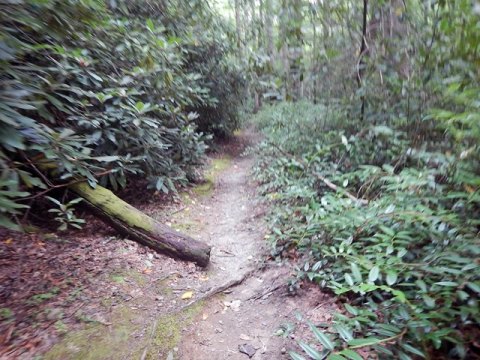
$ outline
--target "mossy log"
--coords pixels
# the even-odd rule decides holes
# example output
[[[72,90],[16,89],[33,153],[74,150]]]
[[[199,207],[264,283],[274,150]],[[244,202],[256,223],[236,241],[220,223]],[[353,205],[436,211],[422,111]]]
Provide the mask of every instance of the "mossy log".
[[[194,262],[203,267],[207,266],[209,262],[211,247],[188,236],[178,232],[160,223],[114,195],[111,191],[98,185],[93,189],[85,182],[70,184],[69,188],[78,195],[83,198],[92,211],[103,220],[123,235],[139,243],[147,246],[159,252],[175,258]]]

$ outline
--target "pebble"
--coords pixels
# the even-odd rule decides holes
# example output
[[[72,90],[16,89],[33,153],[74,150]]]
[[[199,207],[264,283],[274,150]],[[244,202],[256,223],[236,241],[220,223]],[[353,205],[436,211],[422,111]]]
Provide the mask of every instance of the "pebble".
[[[287,350],[286,349],[284,346],[281,350],[281,353],[284,354],[285,354]]]

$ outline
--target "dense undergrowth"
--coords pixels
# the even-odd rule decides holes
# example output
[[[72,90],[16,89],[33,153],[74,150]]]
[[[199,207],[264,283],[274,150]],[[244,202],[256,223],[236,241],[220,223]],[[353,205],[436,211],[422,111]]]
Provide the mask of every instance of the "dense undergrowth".
[[[231,53],[228,25],[203,1],[176,1],[28,0],[1,2],[0,7],[0,225],[17,229],[27,208],[51,191],[63,190],[69,182],[87,180],[93,186],[98,182],[115,190],[126,185],[128,179],[147,179],[149,188],[167,192],[196,178],[196,167],[201,164],[206,145],[212,134],[223,136],[231,133],[239,125],[237,112],[242,90],[242,76],[229,58]],[[79,226],[68,204],[52,201],[61,218],[65,218],[63,225]]]
[[[262,194],[273,203],[273,208],[269,218],[274,255],[287,257],[297,252],[303,256],[298,276],[314,282],[338,295],[346,311],[335,315],[333,327],[322,332],[312,327],[324,351],[317,351],[314,346],[301,343],[302,348],[312,359],[361,359],[351,351],[370,349],[384,359],[437,358],[478,358],[480,277],[479,216],[479,168],[477,143],[467,141],[458,133],[461,129],[472,138],[477,130],[459,127],[436,140],[436,134],[444,134],[445,126],[433,119],[459,117],[478,110],[478,104],[471,102],[459,112],[436,111],[412,131],[401,121],[387,125],[363,124],[350,119],[345,107],[332,105],[326,106],[300,102],[282,104],[264,109],[255,119],[267,138],[260,146],[260,159],[255,170]],[[302,359],[300,355],[292,353],[292,359]],[[419,144],[418,136],[429,139]]]

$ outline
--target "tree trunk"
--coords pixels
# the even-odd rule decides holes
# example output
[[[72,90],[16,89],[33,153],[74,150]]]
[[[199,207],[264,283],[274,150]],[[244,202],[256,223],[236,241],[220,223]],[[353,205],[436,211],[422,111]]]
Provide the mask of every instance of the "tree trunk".
[[[235,13],[235,19],[237,43],[237,47],[239,54],[239,58],[242,59],[244,55],[244,54],[243,48],[244,46],[242,38],[242,30],[241,15],[240,0],[236,0],[234,1]]]
[[[265,11],[264,15],[265,19],[265,26],[267,49],[268,54],[270,58],[270,63],[273,70],[274,64],[274,50],[273,27],[273,19],[274,15],[272,5],[272,0],[265,0]]]
[[[254,93],[254,107],[253,112],[254,114],[258,113],[259,110],[261,105],[260,102],[260,96],[257,90],[255,90]]]
[[[357,73],[357,79],[358,87],[361,88],[362,86],[362,82],[366,64],[364,58],[366,54],[367,48],[366,44],[367,28],[367,20],[368,4],[368,0],[363,0],[363,5],[362,28],[362,37],[361,42],[359,63]],[[361,95],[361,112],[360,116],[363,123],[365,116],[365,101],[366,103],[365,95]]]
[[[87,183],[83,182],[70,185],[71,190],[84,199],[86,203],[94,213],[120,233],[125,236],[139,243],[171,257],[194,262],[203,267],[207,266],[209,262],[211,247],[188,236],[180,233],[158,222],[119,198],[110,191],[98,185],[93,189]]]

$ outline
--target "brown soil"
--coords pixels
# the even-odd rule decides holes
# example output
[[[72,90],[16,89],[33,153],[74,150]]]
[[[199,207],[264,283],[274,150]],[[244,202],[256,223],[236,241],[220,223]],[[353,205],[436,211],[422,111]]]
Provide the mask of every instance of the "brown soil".
[[[74,232],[65,238],[52,235],[19,236],[9,233],[2,234],[0,245],[0,308],[5,316],[0,319],[0,359],[9,359],[55,359],[182,359],[186,360],[249,359],[245,352],[250,352],[253,359],[288,359],[288,350],[297,349],[296,338],[307,336],[305,319],[317,323],[328,322],[335,309],[334,301],[314,287],[301,290],[295,297],[288,293],[287,281],[296,274],[291,264],[266,262],[268,245],[265,240],[266,230],[262,219],[266,211],[255,194],[255,185],[249,177],[254,158],[241,155],[245,146],[257,140],[257,135],[250,128],[224,146],[212,159],[207,179],[211,181],[181,195],[182,201],[168,204],[145,204],[141,209],[183,232],[212,245],[211,263],[207,269],[199,269],[192,264],[173,260],[128,240],[118,239],[97,222],[88,226],[93,233],[86,237]]]

